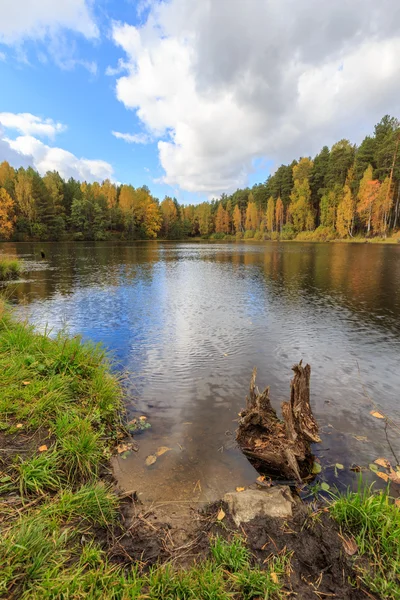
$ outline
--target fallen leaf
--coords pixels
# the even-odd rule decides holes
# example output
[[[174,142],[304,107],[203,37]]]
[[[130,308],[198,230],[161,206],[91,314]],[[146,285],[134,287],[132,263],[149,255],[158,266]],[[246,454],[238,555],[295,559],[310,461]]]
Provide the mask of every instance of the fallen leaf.
[[[43,452],[48,450],[48,449],[47,445],[43,445],[38,448],[39,452]]]
[[[377,470],[376,475],[382,479],[386,482],[389,480],[389,475],[386,473],[379,471],[378,472]]]
[[[356,440],[366,442],[368,441],[368,438],[365,436],[361,436],[355,435],[353,436]]]
[[[390,473],[389,473],[388,477],[393,483],[400,484],[400,473],[399,471],[395,471],[392,469],[390,469]]]
[[[375,463],[370,463],[369,465],[369,469],[374,472],[377,472],[379,470],[377,465],[373,464]]]
[[[370,414],[374,417],[380,419],[385,419],[385,416],[380,413],[381,412],[375,411],[370,411]]]
[[[121,454],[129,450],[130,450],[130,446],[127,444],[122,443],[117,446],[117,450],[118,454]]]
[[[314,461],[312,471],[313,474],[317,474],[321,472],[322,468],[320,464]]]
[[[236,487],[236,491],[238,492],[242,492],[246,489],[243,487]]]
[[[358,547],[354,539],[355,538],[352,538],[342,537],[344,550],[350,556],[354,555],[358,550]]]
[[[395,499],[395,505],[400,508],[400,498],[396,498],[398,499]]]
[[[222,521],[224,519],[225,515],[225,513],[222,508],[221,508],[218,513],[217,518],[218,521]]]
[[[337,469],[342,470],[344,469],[344,465],[340,463],[336,463],[335,466]]]
[[[150,455],[146,458],[145,463],[148,466],[150,466],[156,462],[157,458],[155,455]]]
[[[143,415],[138,418],[142,421],[148,420],[147,419],[147,417]]]
[[[375,460],[374,463],[384,468],[388,469],[390,468],[390,464],[387,459],[383,458],[379,458]]]
[[[29,381],[24,381],[23,384],[25,386],[29,385],[31,382]]]
[[[16,426],[17,429],[23,428],[23,424],[22,423],[18,423]]]
[[[277,584],[279,583],[278,575],[274,572],[271,572],[270,575],[271,578],[274,583]]]
[[[156,452],[156,456],[158,457],[171,450],[171,448],[163,446],[161,447],[159,447]]]
[[[321,489],[324,491],[329,491],[330,487],[328,483],[326,482],[322,482],[321,485]]]
[[[257,481],[260,482],[264,482],[266,478],[264,475],[259,475],[261,476],[257,477]]]

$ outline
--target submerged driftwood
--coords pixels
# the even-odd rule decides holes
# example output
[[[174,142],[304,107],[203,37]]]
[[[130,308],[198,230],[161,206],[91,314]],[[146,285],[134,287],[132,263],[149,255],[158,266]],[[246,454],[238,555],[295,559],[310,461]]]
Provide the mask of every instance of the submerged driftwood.
[[[292,367],[294,374],[291,384],[290,401],[282,403],[283,422],[278,418],[276,412],[271,406],[268,386],[261,394],[255,383],[257,369],[253,370],[250,386],[249,393],[246,399],[246,409],[241,412],[236,438],[243,452],[260,472],[266,473],[288,479],[296,479],[300,481],[311,472],[313,459],[310,443],[321,442],[318,432],[318,427],[311,410],[309,397],[311,367],[307,364],[304,368],[301,361]]]

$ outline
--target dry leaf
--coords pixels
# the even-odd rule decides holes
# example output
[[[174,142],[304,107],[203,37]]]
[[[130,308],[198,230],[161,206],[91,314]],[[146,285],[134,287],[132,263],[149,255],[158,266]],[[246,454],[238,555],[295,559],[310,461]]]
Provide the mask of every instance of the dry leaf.
[[[342,537],[344,550],[349,556],[353,556],[358,550],[358,547],[354,539],[355,538],[352,538]]]
[[[145,463],[148,466],[150,466],[156,462],[157,458],[155,455],[150,455],[146,458]]]
[[[236,487],[236,491],[238,492],[242,492],[246,489],[243,487]]]
[[[399,471],[394,471],[391,467],[388,477],[393,483],[400,484],[400,475]]]
[[[271,578],[274,583],[277,584],[279,583],[278,575],[274,572],[271,572],[270,575]]]
[[[369,440],[368,439],[366,436],[361,436],[355,435],[353,436],[356,440],[365,442]]]
[[[398,499],[395,499],[395,505],[400,508],[400,498],[396,498]]]
[[[257,481],[260,482],[264,482],[266,478],[264,475],[259,475],[261,476],[257,477]]]
[[[23,424],[22,423],[18,423],[16,426],[17,429],[23,428]]]
[[[156,452],[156,456],[158,457],[171,450],[171,448],[163,446],[161,447],[159,447]]]
[[[377,470],[376,475],[382,479],[386,482],[388,481],[389,477],[390,476],[386,473],[379,471],[378,472]]]
[[[148,420],[147,419],[147,417],[143,415],[138,418],[142,421]]]
[[[218,521],[222,521],[224,519],[225,515],[225,513],[222,508],[221,508],[218,513],[217,518]]]
[[[375,460],[374,463],[384,468],[388,469],[390,468],[390,464],[388,460],[384,458],[379,458]]]
[[[380,419],[385,419],[385,416],[380,413],[381,412],[375,411],[370,411],[370,414],[374,417]]]
[[[24,381],[23,384],[25,386],[29,385],[31,382],[29,381]]]
[[[48,449],[47,445],[43,445],[38,448],[39,452],[43,452],[48,450]]]
[[[117,446],[117,450],[118,454],[123,454],[121,453],[131,450],[130,445],[122,443]]]

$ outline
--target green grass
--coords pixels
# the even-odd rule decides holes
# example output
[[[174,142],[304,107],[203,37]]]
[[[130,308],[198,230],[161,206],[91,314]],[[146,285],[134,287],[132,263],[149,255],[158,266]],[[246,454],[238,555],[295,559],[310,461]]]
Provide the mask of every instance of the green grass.
[[[75,486],[87,481],[95,481],[101,464],[107,461],[109,444],[116,439],[119,412],[121,408],[121,390],[117,379],[111,375],[109,362],[102,348],[89,343],[82,343],[79,337],[69,338],[62,334],[53,338],[37,333],[32,326],[14,320],[3,304],[0,308],[0,386],[2,393],[0,398],[1,426],[3,433],[28,436],[32,440],[29,457],[23,451],[19,459],[8,465],[6,472],[23,496],[53,492],[63,485]],[[39,446],[47,445],[47,450],[39,453]]]
[[[360,479],[358,492],[348,492],[335,498],[330,508],[331,515],[341,526],[344,532],[354,536],[360,554],[365,560],[356,561],[355,565],[359,572],[360,577],[370,589],[388,600],[400,600],[400,509],[389,495],[388,491],[378,493],[374,493],[371,488],[363,487]]]
[[[4,281],[18,278],[20,274],[22,269],[21,264],[18,260],[14,259],[10,259],[2,257],[0,257],[0,281]]]

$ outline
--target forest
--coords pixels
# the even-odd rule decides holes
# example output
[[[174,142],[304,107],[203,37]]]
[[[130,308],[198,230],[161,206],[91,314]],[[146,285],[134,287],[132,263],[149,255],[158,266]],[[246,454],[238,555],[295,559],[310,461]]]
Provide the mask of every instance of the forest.
[[[217,239],[328,240],[337,238],[370,237],[387,237],[399,227],[400,197],[400,124],[399,119],[385,115],[375,127],[372,135],[368,136],[357,146],[344,138],[329,148],[325,146],[314,158],[304,157],[282,165],[264,182],[197,205],[180,205],[176,198],[166,197],[161,201],[152,196],[147,186],[136,188],[130,185],[117,185],[108,180],[92,183],[80,182],[72,178],[65,182],[57,171],[47,172],[43,177],[31,167],[15,169],[5,161],[0,164],[0,239],[20,241],[29,240],[46,240],[171,239],[198,237]]]

